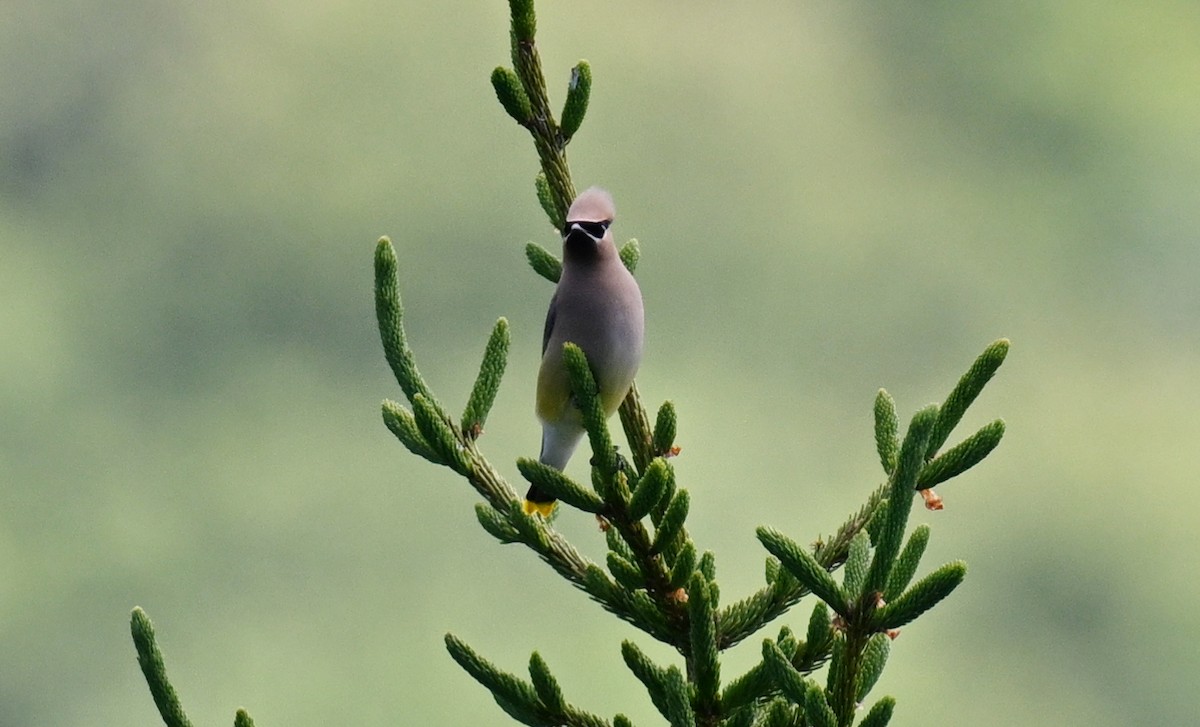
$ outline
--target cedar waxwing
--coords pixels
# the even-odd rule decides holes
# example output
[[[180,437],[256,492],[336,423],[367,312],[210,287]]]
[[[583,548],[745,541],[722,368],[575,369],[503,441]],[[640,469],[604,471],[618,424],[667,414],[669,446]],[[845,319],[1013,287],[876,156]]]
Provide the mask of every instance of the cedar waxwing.
[[[588,358],[606,416],[614,414],[632,386],[642,355],[644,327],[643,301],[637,282],[619,258],[610,227],[616,213],[610,194],[594,186],[579,194],[568,211],[563,236],[562,273],[548,309],[543,338],[543,355],[537,382],[536,413],[543,426],[540,461],[562,471],[585,433],[580,412],[572,400],[569,379],[562,356],[563,344],[570,341],[581,348]],[[554,498],[532,486],[526,496],[525,511],[549,516],[554,506]]]

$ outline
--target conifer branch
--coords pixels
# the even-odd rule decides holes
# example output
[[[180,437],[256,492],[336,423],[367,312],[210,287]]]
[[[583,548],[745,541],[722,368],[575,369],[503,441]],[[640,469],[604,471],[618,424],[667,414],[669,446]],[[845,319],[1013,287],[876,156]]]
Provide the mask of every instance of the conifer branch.
[[[473,440],[483,433],[483,426],[494,402],[506,365],[510,340],[507,320],[500,317],[487,344],[479,373],[462,417],[461,427],[463,432]]]
[[[381,242],[377,256],[377,307],[385,349],[413,410],[385,404],[387,425],[413,453],[462,473],[489,503],[476,508],[481,525],[502,542],[522,542],[608,610],[676,648],[685,659],[686,672],[654,666],[628,641],[623,653],[671,724],[716,724],[728,709],[746,712],[778,692],[767,675],[780,673],[777,655],[784,654],[794,674],[808,673],[833,656],[828,696],[813,684],[788,687],[792,701],[812,724],[846,720],[857,697],[876,679],[883,660],[867,650],[883,621],[870,625],[879,592],[902,592],[915,571],[928,530],[914,533],[903,553],[899,553],[914,490],[960,474],[986,456],[999,441],[1003,423],[991,425],[935,460],[936,451],[1003,359],[1008,342],[993,344],[960,381],[943,408],[929,407],[916,416],[903,443],[899,442],[894,401],[882,389],[876,399],[876,444],[887,479],[830,539],[807,551],[775,530],[759,529],[764,546],[783,561],[760,592],[718,611],[711,552],[700,558],[684,527],[690,501],[686,490],[677,489],[667,457],[675,455],[675,407],[664,403],[652,427],[635,384],[618,410],[633,460],[629,468],[613,446],[586,357],[576,346],[565,346],[564,357],[592,449],[593,485],[591,490],[530,459],[517,462],[524,477],[567,505],[598,514],[609,524],[608,574],[582,556],[542,519],[522,514],[513,491],[474,446],[503,369],[504,329],[498,324],[459,428],[450,422],[418,374],[403,332],[398,290],[378,279],[395,276],[394,252]],[[531,0],[510,0],[513,68],[493,71],[492,86],[507,113],[530,132],[543,169],[534,181],[539,203],[557,229],[575,195],[564,148],[581,125],[590,96],[592,69],[583,61],[573,70],[560,126],[551,112],[535,38],[536,21]],[[834,639],[827,611],[815,608],[806,643],[793,644],[790,635],[770,648],[769,657],[718,695],[720,654],[786,611],[811,591],[830,604],[847,630]],[[887,623],[901,621],[944,597],[952,577],[938,576],[935,587],[922,583],[897,601],[901,608],[884,609]],[[530,242],[525,253],[534,271],[553,282],[561,275],[561,262],[543,247]],[[635,239],[621,248],[621,260],[633,271],[640,255]],[[794,713],[778,699],[765,709],[769,719],[783,720]],[[521,712],[521,697],[510,692],[497,698],[510,713]],[[543,700],[554,701],[548,672],[538,672]],[[841,587],[828,574],[849,559]],[[642,521],[649,514],[654,534]]]
[[[436,401],[417,369],[412,351],[409,347],[403,325],[403,312],[397,280],[397,260],[389,238],[380,238],[376,247],[375,260],[375,292],[377,320],[386,358],[401,388],[410,403],[418,393],[436,407]]]
[[[528,242],[525,249],[526,258],[531,268],[538,274],[552,283],[557,283],[561,275],[561,262],[552,254],[543,247],[532,242]]]
[[[138,662],[160,715],[166,727],[193,727],[183,708],[175,689],[167,677],[164,660],[157,642],[153,626],[147,614],[139,607],[135,607],[131,614],[131,635],[136,649]],[[254,723],[249,714],[243,709],[238,709],[235,715],[234,727],[254,727]]]
[[[716,595],[714,587],[703,574],[698,572],[693,575],[687,590],[690,626],[689,681],[695,685],[695,711],[699,714],[705,716],[707,721],[720,716],[718,701],[720,682],[720,668],[715,617]]]
[[[882,590],[901,546],[923,458],[938,412],[937,405],[931,405],[914,415],[900,450],[896,469],[891,476],[886,510],[882,514],[881,530],[875,544],[875,554],[870,567],[865,585],[866,590]]]
[[[917,487],[922,490],[931,488],[966,471],[980,462],[998,445],[1005,431],[1005,423],[1001,420],[995,420],[982,428],[963,441],[928,462],[921,470]]]
[[[524,105],[519,98],[506,102],[500,97],[502,105],[530,133],[539,156],[554,214],[549,215],[556,228],[561,229],[560,221],[565,219],[566,211],[576,195],[570,176],[565,150],[567,144],[584,119],[591,87],[590,67],[583,61],[573,70],[566,109],[570,132],[565,134],[551,111],[541,60],[535,43],[536,23],[533,0],[510,0],[512,59],[520,91],[528,105]],[[504,76],[513,72],[499,67],[493,74],[494,88],[497,74]],[[509,109],[510,104],[514,105],[518,113],[514,115]]]
[[[843,615],[849,615],[849,604],[844,593],[821,563],[796,543],[772,528],[760,527],[757,532],[759,539],[769,552],[776,557],[805,588],[826,603],[837,612]]]
[[[856,704],[861,704],[881,675],[890,652],[891,638],[885,633],[875,633],[868,641],[863,654],[863,669],[860,675],[855,698]]]
[[[639,472],[643,471],[656,454],[654,450],[653,430],[651,426],[645,409],[641,403],[640,393],[635,382],[618,410],[619,416],[633,456],[635,466]]]
[[[895,706],[895,700],[889,696],[885,696],[878,701],[868,712],[860,722],[859,727],[886,727],[890,720]]]
[[[876,629],[888,630],[898,628],[914,620],[949,595],[964,579],[967,565],[959,560],[945,565],[926,576],[892,602],[885,604],[873,614],[873,624]]]
[[[878,453],[885,473],[891,475],[895,468],[900,446],[898,435],[898,420],[894,401],[885,389],[880,389],[876,397],[874,413],[875,417],[875,434]]]
[[[885,601],[892,601],[907,587],[916,571],[929,539],[930,529],[928,525],[921,525],[914,529],[898,558],[888,578],[883,594]]]
[[[725,608],[718,619],[722,626],[722,648],[730,648],[762,628],[789,609],[812,591],[793,578],[777,579],[759,591]],[[813,556],[825,570],[833,570],[840,566],[847,557],[850,543],[856,534],[865,527],[882,503],[886,484],[873,491],[862,507],[847,519],[835,534],[828,541],[820,541],[813,547]]]
[[[653,454],[659,457],[674,456],[674,444],[677,427],[677,417],[673,403],[668,401],[663,403],[658,411],[652,434],[652,448]]]
[[[928,539],[928,527],[917,527],[901,551],[914,492],[946,474],[960,474],[992,451],[1003,433],[1003,423],[998,420],[939,457],[930,442],[938,436],[943,443],[1002,360],[1008,344],[1004,340],[990,346],[963,377],[942,406],[930,405],[915,415],[901,443],[898,439],[894,403],[882,389],[875,403],[876,441],[882,467],[889,477],[854,522],[857,527],[844,527],[839,536],[853,530],[843,561],[846,567],[842,587],[832,580],[820,558],[821,545],[812,556],[778,531],[760,527],[759,538],[780,564],[767,566],[768,588],[731,608],[730,617],[746,628],[762,624],[770,614],[764,605],[772,603],[771,592],[812,591],[839,614],[825,690],[812,684],[800,700],[795,674],[779,668],[779,656],[764,645],[764,664],[771,666],[782,695],[803,709],[806,725],[852,726],[857,706],[865,697],[883,670],[896,628],[914,620],[946,597],[964,579],[965,565],[958,561],[942,567],[908,588]],[[887,724],[893,703],[885,697],[865,717],[871,724]],[[810,622],[810,643],[821,639],[819,624],[815,633]],[[796,651],[807,658],[808,644]]]
[[[1005,430],[999,419],[939,454],[944,443],[1006,357],[1008,340],[996,341],[983,352],[942,403],[918,411],[901,440],[894,399],[881,388],[874,401],[874,439],[885,480],[832,536],[808,548],[774,528],[760,526],[757,537],[769,552],[763,589],[722,608],[714,553],[699,550],[685,526],[692,498],[678,483],[670,458],[678,454],[676,409],[670,401],[662,404],[652,425],[635,383],[618,409],[629,449],[628,460],[615,447],[586,354],[570,343],[562,350],[571,390],[589,440],[592,467],[590,488],[539,461],[520,457],[515,464],[521,476],[568,507],[594,514],[606,532],[605,568],[585,557],[552,526],[553,518],[527,514],[515,490],[478,448],[505,370],[510,340],[506,318],[496,322],[460,418],[454,419],[420,375],[405,330],[396,251],[386,237],[375,246],[375,306],[384,354],[406,401],[384,401],[381,410],[385,425],[411,453],[459,474],[484,498],[474,510],[481,527],[503,544],[520,543],[609,612],[676,650],[683,664],[655,664],[633,642],[623,642],[621,655],[660,713],[675,727],[851,727],[858,704],[867,696],[885,667],[896,628],[915,620],[950,594],[964,579],[965,565],[955,560],[912,583],[929,537],[928,526],[919,526],[905,539],[914,491],[926,489],[966,472],[995,450]],[[593,74],[586,60],[572,68],[560,121],[553,116],[537,46],[533,0],[510,0],[512,68],[496,67],[490,81],[503,110],[531,135],[540,163],[534,192],[553,227],[560,230],[575,194],[565,148],[577,134],[589,108]],[[545,660],[535,651],[529,659],[529,681],[497,668],[456,637],[446,635],[447,651],[468,674],[488,689],[501,709],[523,724],[608,727],[609,722],[570,704]],[[165,670],[148,617],[135,608],[130,626],[144,676],[167,727],[191,727]],[[802,641],[786,625],[763,643],[761,660],[744,674],[722,681],[721,654],[783,614],[809,593],[818,596]],[[533,271],[553,283],[562,275],[562,261],[532,241],[524,252]],[[864,716],[861,725],[883,727],[891,717],[895,700],[884,696]],[[637,240],[630,240],[618,250],[625,267],[634,272],[641,258]],[[238,709],[234,727],[254,727],[249,715]],[[826,665],[828,671],[823,687],[811,675]],[[616,715],[611,727],[632,727],[627,717]],[[845,565],[840,584],[832,573]]]
[[[988,346],[973,363],[948,396],[939,411],[937,420],[933,427],[928,443],[927,459],[931,459],[945,442],[966,411],[997,371],[1006,358],[1010,345],[1009,339],[999,339]]]
[[[160,714],[167,727],[191,727],[191,723],[182,706],[174,688],[168,679],[162,654],[157,644],[152,623],[144,611],[139,607],[133,610],[131,617],[131,631],[137,654],[139,664]]]
[[[849,721],[840,721],[829,701],[825,692],[815,684],[810,684],[803,703],[804,711],[808,724],[814,727],[839,727],[839,725],[850,725]]]

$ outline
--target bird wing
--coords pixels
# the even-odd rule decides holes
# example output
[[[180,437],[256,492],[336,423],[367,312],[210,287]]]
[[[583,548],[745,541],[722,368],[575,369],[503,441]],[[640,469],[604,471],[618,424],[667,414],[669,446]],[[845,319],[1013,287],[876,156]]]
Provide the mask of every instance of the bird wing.
[[[551,299],[547,313],[544,329],[542,349],[542,354],[544,355],[549,341],[553,331],[557,315],[558,294],[557,289]]]

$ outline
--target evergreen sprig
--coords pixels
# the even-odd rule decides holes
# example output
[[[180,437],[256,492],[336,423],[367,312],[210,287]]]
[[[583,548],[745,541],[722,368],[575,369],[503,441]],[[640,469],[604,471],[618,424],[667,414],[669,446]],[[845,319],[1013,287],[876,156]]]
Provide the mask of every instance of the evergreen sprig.
[[[191,727],[191,723],[182,706],[174,688],[168,680],[162,654],[157,644],[153,627],[148,615],[139,607],[133,610],[131,617],[131,631],[137,654],[139,665],[147,682],[156,705],[167,727]]]
[[[191,722],[182,706],[175,689],[168,679],[163,657],[157,642],[153,625],[145,611],[139,607],[135,607],[131,614],[131,634],[135,647],[138,662],[160,715],[166,727],[193,727]],[[243,709],[238,709],[235,714],[234,727],[253,727],[254,723],[249,714]]]
[[[560,507],[594,514],[605,532],[604,566],[584,557],[545,517],[525,513],[516,491],[477,447],[505,371],[509,344],[508,321],[499,318],[486,344],[479,371],[459,418],[452,417],[421,376],[405,331],[396,250],[385,236],[375,247],[375,304],[382,346],[405,401],[383,401],[383,422],[411,453],[460,474],[483,499],[474,510],[481,527],[501,543],[522,545],[609,612],[675,650],[678,662],[657,664],[631,641],[622,642],[621,656],[660,714],[674,727],[852,727],[860,704],[884,670],[896,630],[925,614],[961,584],[966,566],[955,560],[914,582],[930,534],[926,525],[907,530],[914,493],[937,485],[964,473],[991,453],[1003,437],[1004,423],[997,419],[943,452],[941,448],[1006,357],[1009,343],[1003,339],[988,346],[941,404],[917,411],[902,438],[894,399],[882,388],[874,399],[874,442],[885,478],[834,533],[807,547],[774,527],[760,526],[756,535],[768,553],[763,588],[722,607],[714,553],[700,550],[685,525],[693,504],[688,490],[678,485],[671,458],[678,454],[676,409],[670,401],[660,406],[652,424],[635,383],[618,409],[629,453],[618,453],[601,406],[589,362],[581,349],[568,343],[563,352],[573,397],[587,432],[592,467],[590,487],[533,459],[518,458],[515,466],[524,479],[560,500]],[[533,0],[509,0],[512,67],[497,67],[490,80],[503,110],[530,134],[541,165],[533,187],[550,224],[560,230],[575,192],[566,158],[566,145],[576,137],[590,105],[594,73],[585,60],[572,68],[560,121],[552,113],[537,45]],[[545,659],[533,651],[527,680],[499,669],[455,636],[445,636],[450,656],[491,694],[504,711],[523,724],[601,727],[611,723],[570,704]],[[148,617],[135,608],[131,629],[144,675],[167,727],[190,727],[164,669]],[[762,643],[762,659],[742,675],[722,676],[722,654],[769,624],[811,594],[817,596],[801,641],[787,625]],[[524,251],[533,272],[554,283],[561,277],[561,260],[532,241]],[[883,696],[865,713],[859,725],[882,727],[891,719],[895,700]],[[636,239],[620,248],[622,262],[633,272],[641,256]],[[612,727],[633,727],[624,715],[615,715]],[[251,727],[250,717],[239,710],[234,724]],[[823,684],[812,675],[827,667]],[[845,566],[840,582],[833,572]]]
[[[759,539],[767,550],[809,591],[826,603],[836,612],[845,616],[849,615],[849,605],[845,594],[827,570],[813,555],[793,541],[774,529],[766,527],[760,527],[757,532]]]
[[[510,339],[507,319],[499,318],[487,343],[478,375],[462,417],[461,428],[464,433],[473,439],[481,435],[488,414],[495,400],[506,365]]]

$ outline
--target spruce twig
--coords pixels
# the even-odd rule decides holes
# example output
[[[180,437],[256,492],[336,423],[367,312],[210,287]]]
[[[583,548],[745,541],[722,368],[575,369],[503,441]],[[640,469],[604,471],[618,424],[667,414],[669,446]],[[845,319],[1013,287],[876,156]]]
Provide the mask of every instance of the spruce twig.
[[[526,514],[515,490],[478,448],[505,369],[509,344],[508,322],[500,317],[490,335],[478,373],[459,419],[453,418],[421,377],[405,331],[396,250],[385,237],[375,247],[375,304],[382,346],[405,401],[383,401],[383,422],[411,453],[463,476],[483,499],[475,508],[479,524],[502,544],[521,543],[603,608],[677,651],[683,666],[656,664],[632,642],[622,644],[622,657],[661,714],[675,727],[848,727],[885,666],[896,629],[923,615],[961,584],[966,566],[956,560],[913,582],[929,536],[928,526],[918,526],[905,541],[913,494],[964,473],[991,453],[1004,435],[1004,422],[998,419],[943,452],[942,446],[1005,358],[1009,345],[1003,338],[987,347],[942,403],[916,412],[902,440],[894,400],[882,388],[875,398],[875,445],[886,479],[832,536],[807,549],[775,528],[759,527],[757,536],[769,553],[763,589],[721,608],[714,553],[698,549],[685,526],[692,502],[688,490],[678,486],[670,458],[679,453],[675,405],[663,403],[652,425],[635,383],[618,410],[629,449],[628,460],[615,448],[585,354],[572,344],[563,347],[572,393],[588,435],[592,467],[590,488],[531,458],[517,459],[520,475],[571,508],[593,513],[606,531],[606,569],[586,558],[542,516]],[[534,186],[539,204],[555,229],[561,229],[575,192],[565,151],[588,113],[594,73],[585,60],[572,67],[560,121],[552,113],[537,45],[533,0],[510,0],[512,68],[497,67],[490,80],[504,111],[530,134],[541,165]],[[456,637],[446,635],[447,651],[512,717],[526,724],[607,727],[609,722],[570,704],[545,660],[535,651],[529,660],[529,681],[497,668]],[[818,597],[802,641],[786,625],[762,646],[762,659],[745,674],[722,681],[721,654],[773,621],[810,594]],[[135,608],[131,628],[143,672],[167,727],[191,727],[166,676],[148,617]],[[553,283],[559,279],[563,265],[553,253],[531,241],[524,252],[533,271]],[[891,717],[895,700],[884,696],[864,715],[861,725],[883,727]],[[622,262],[633,272],[641,259],[636,239],[619,249]],[[235,727],[254,727],[248,713],[237,711]],[[827,664],[824,687],[810,675]],[[626,717],[617,714],[612,727],[632,727]],[[840,584],[832,572],[845,565]]]
[[[812,591],[794,579],[785,579],[768,585],[750,596],[724,609],[719,619],[723,626],[722,635],[722,648],[732,647],[765,626],[784,613]],[[855,513],[850,516],[830,539],[818,543],[813,549],[813,556],[821,566],[828,570],[836,569],[845,561],[851,541],[868,523],[882,503],[886,485],[882,485],[869,495],[866,503]]]
[[[183,708],[175,689],[168,678],[163,657],[157,642],[152,623],[145,611],[138,606],[132,610],[130,623],[131,635],[136,649],[138,662],[160,715],[167,727],[193,727]],[[234,722],[235,727],[254,727],[254,723],[249,714],[243,709],[237,709]]]
[[[592,452],[593,487],[589,489],[529,458],[517,463],[524,477],[569,506],[597,514],[608,529],[607,572],[579,556],[545,521],[519,513],[511,489],[473,446],[473,404],[463,414],[462,431],[446,430],[426,392],[415,383],[405,393],[420,408],[409,418],[390,407],[389,426],[413,452],[463,471],[491,505],[478,507],[479,522],[502,542],[523,542],[605,608],[679,650],[686,669],[656,666],[627,641],[623,650],[627,664],[644,683],[657,708],[675,725],[713,725],[727,718],[750,724],[763,706],[764,723],[789,723],[803,713],[810,724],[848,725],[857,699],[873,684],[884,662],[879,624],[905,620],[943,597],[953,576],[941,575],[902,594],[916,569],[929,530],[917,530],[900,553],[913,491],[962,473],[989,453],[1004,431],[997,422],[936,458],[936,451],[1007,353],[1007,341],[992,346],[955,388],[944,409],[932,407],[919,412],[901,445],[893,400],[883,389],[876,398],[876,444],[887,479],[833,535],[807,551],[774,529],[759,530],[765,546],[784,561],[761,591],[720,609],[711,553],[700,559],[684,525],[690,502],[689,493],[676,487],[669,457],[677,453],[675,408],[665,403],[652,427],[635,384],[619,409],[632,463],[617,454],[596,396],[595,382],[580,348],[565,346],[564,359]],[[535,38],[536,22],[532,0],[510,0],[512,68],[498,67],[491,82],[505,111],[530,133],[542,167],[534,186],[540,204],[554,227],[561,228],[574,193],[565,148],[578,131],[588,107],[594,74],[585,60],[573,68],[561,121],[553,119]],[[796,642],[785,630],[766,660],[719,693],[719,655],[793,606],[813,592],[837,612],[842,631],[835,635],[824,607],[814,608],[806,642]],[[780,673],[778,653],[795,674],[808,673],[833,657],[827,693],[812,683],[789,686],[793,708],[779,698],[767,675]],[[545,248],[530,242],[525,253],[535,273],[556,283],[563,264]],[[900,603],[872,621],[884,586]],[[620,249],[625,266],[634,271],[639,256],[636,239]],[[891,703],[881,700],[870,719],[887,721]],[[848,561],[845,585],[839,585],[828,574]],[[561,697],[546,685],[537,690],[552,703]],[[512,713],[516,696],[497,699]],[[551,684],[547,668],[533,683]],[[415,365],[399,369],[416,382]],[[641,521],[649,515],[654,533]]]
[[[138,662],[160,714],[167,727],[191,727],[191,723],[185,712],[174,688],[168,679],[162,654],[157,644],[153,627],[149,618],[142,608],[138,607],[133,609],[131,617],[131,631],[137,654]]]

